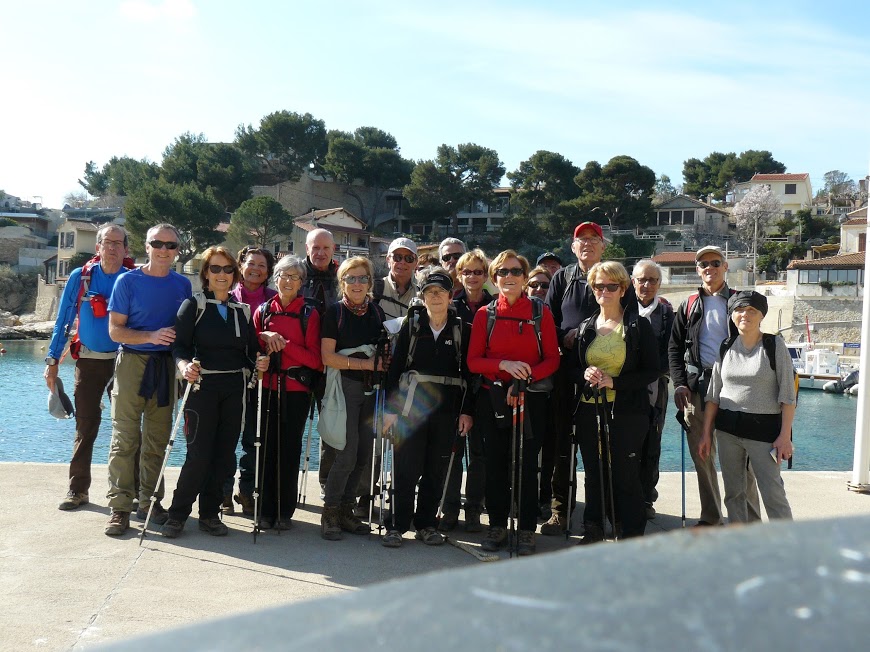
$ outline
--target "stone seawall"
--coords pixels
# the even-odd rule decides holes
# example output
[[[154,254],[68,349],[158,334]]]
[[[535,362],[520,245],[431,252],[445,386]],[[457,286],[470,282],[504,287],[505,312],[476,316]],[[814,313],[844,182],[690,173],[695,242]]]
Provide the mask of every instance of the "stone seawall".
[[[814,341],[827,342],[859,342],[861,336],[862,302],[861,298],[839,297],[801,297],[794,299],[793,328],[794,337],[786,339],[798,339],[798,334],[803,334],[805,340],[805,323],[807,316],[810,323],[841,322],[834,325],[828,326],[816,325],[812,331],[812,337]]]

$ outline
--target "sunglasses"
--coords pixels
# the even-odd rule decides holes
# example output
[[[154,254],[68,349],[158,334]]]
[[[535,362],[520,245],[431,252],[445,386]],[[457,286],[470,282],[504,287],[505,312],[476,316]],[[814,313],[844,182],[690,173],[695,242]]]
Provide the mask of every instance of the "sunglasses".
[[[208,266],[208,270],[213,274],[217,274],[222,272],[226,274],[232,274],[235,268],[231,265],[227,265],[223,266],[214,264]]]
[[[528,285],[529,288],[536,289],[549,289],[551,283],[547,282],[530,282]]]
[[[719,259],[709,261],[699,261],[697,264],[698,267],[702,269],[706,269],[711,266],[715,268],[721,267],[723,261]]]
[[[462,276],[468,277],[471,276],[483,276],[485,271],[480,269],[470,270],[466,270],[461,271]]]
[[[441,257],[441,262],[447,262],[451,260],[457,261],[458,259],[462,257],[463,253],[459,252],[455,253],[446,254]]]
[[[410,264],[415,262],[417,257],[412,254],[406,254],[392,253],[391,256],[394,262],[401,262],[403,261]]]
[[[519,277],[523,276],[524,272],[523,268],[519,267],[513,268],[500,268],[496,270],[496,275],[503,278],[510,276]]]
[[[620,284],[616,283],[609,283],[607,284],[594,284],[593,289],[597,292],[602,292],[606,291],[610,293],[616,293],[620,288]]]
[[[175,250],[178,246],[178,242],[174,241],[151,240],[148,243],[152,248],[157,249],[165,248],[168,250]]]
[[[639,284],[642,285],[655,285],[659,283],[660,279],[654,278],[641,277],[633,279]]]
[[[301,280],[301,276],[297,274],[279,274],[279,279],[286,281],[296,282]]]
[[[346,284],[355,284],[359,283],[362,284],[368,284],[370,277],[369,275],[362,275],[356,276],[352,275],[348,275],[343,279]]]

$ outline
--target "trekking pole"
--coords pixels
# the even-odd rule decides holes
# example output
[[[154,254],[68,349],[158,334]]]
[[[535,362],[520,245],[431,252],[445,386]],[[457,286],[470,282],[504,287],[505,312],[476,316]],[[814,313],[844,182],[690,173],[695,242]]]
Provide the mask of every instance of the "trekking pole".
[[[685,468],[685,457],[686,433],[686,429],[681,421],[681,471],[682,505],[682,514],[681,518],[682,522],[682,528],[686,528],[686,491]]]
[[[601,506],[601,524],[603,536],[606,536],[606,504],[604,480],[603,457],[603,426],[602,422],[603,418],[601,412],[600,390],[593,385],[593,394],[595,402],[595,407],[597,427],[598,465],[599,475],[599,482]]]
[[[155,497],[164,475],[168,462],[170,454],[173,448],[176,434],[184,414],[184,410],[191,390],[198,391],[199,387],[199,380],[195,381],[189,381],[185,389],[184,395],[180,406],[168,441],[166,446],[164,458],[152,493],[148,511],[142,531],[139,538],[139,546],[141,546],[156,502]],[[192,363],[197,367],[201,366],[198,358],[193,358]],[[171,382],[175,383],[174,376]]]
[[[576,417],[577,405],[572,415],[571,440],[571,456],[568,461],[569,469],[569,492],[567,510],[565,537],[567,542],[570,538],[571,534],[571,523],[572,515],[576,501],[577,483],[577,478],[574,463],[576,459],[577,450],[576,423]],[[579,402],[579,393],[575,384],[575,399]]]
[[[441,497],[436,518],[436,523],[439,524],[443,515],[443,510],[446,499],[446,495],[457,451],[459,450],[460,442],[462,442],[462,437],[458,430],[457,431],[453,443],[446,473]]]
[[[275,517],[275,528],[280,536],[281,530],[279,526],[281,519],[281,495],[282,491],[281,482],[281,469],[282,463],[281,452],[282,406],[283,374],[281,370],[281,362],[282,352],[277,352],[272,354],[273,358],[277,360],[276,387],[277,385],[276,406],[277,410],[276,427],[276,483],[277,509]]]
[[[524,438],[525,396],[526,380],[518,380],[518,403],[519,407],[518,414],[519,459],[518,468],[517,520],[519,521],[519,527],[522,528],[522,511],[521,507],[523,499],[524,452]],[[515,543],[517,555],[518,555],[518,539]]]
[[[253,535],[255,544],[259,526],[260,488],[260,451],[262,443],[262,434],[261,430],[263,406],[263,382],[264,372],[258,370],[257,374],[258,378],[257,395],[257,413],[256,417],[257,421],[254,446],[255,450],[255,472],[253,498],[254,500],[254,524]],[[257,358],[258,362],[262,355],[258,354]]]
[[[611,510],[611,522],[613,530],[613,542],[618,541],[617,523],[616,519],[615,498],[613,490],[612,451],[610,422],[609,418],[610,414],[607,400],[606,389],[602,392],[602,401],[604,409],[604,436],[605,448],[607,455],[608,484],[610,495],[609,499]]]
[[[369,527],[372,528],[373,524],[373,518],[375,479],[375,467],[378,450],[382,443],[383,434],[379,428],[379,421],[378,416],[379,410],[381,387],[380,380],[377,369],[380,356],[380,347],[376,346],[374,354],[373,384],[375,391],[375,406],[373,418],[373,434],[371,468],[369,490],[369,510],[368,519]],[[379,489],[379,499],[382,499],[382,465],[379,474],[379,482],[381,482]]]
[[[301,502],[303,506],[306,504],[307,496],[307,477],[309,469],[311,443],[314,420],[314,415],[316,399],[312,391],[311,398],[311,402],[308,420],[308,425],[305,450],[305,455],[301,480],[297,497],[297,502]]]
[[[379,509],[378,534],[381,534],[385,523],[384,516],[387,498],[386,489],[388,466],[388,455],[391,443],[388,437],[382,435],[380,442],[380,462],[379,485]],[[376,414],[381,412],[382,407],[376,411]],[[382,391],[379,400],[384,396]],[[371,501],[374,502],[374,496]],[[372,461],[374,466],[375,460]],[[392,482],[392,477],[389,481]]]
[[[510,506],[509,513],[510,523],[509,558],[513,557],[513,549],[516,537],[515,521],[516,471],[516,456],[518,407],[516,402],[512,409],[512,425],[510,445],[511,449],[511,467],[510,490]],[[518,395],[519,380],[514,379],[512,385]]]

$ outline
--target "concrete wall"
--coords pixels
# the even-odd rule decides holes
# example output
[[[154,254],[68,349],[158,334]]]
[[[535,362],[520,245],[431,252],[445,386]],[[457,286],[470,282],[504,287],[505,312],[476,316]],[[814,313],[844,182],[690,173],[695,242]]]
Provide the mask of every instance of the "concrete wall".
[[[0,263],[15,265],[19,265],[19,251],[23,248],[38,248],[40,244],[44,244],[45,240],[41,238],[36,238],[30,234],[30,230],[25,227],[0,227]]]
[[[354,186],[352,190],[363,198],[365,209],[363,210],[355,197],[347,193],[343,184],[321,180],[304,173],[298,182],[287,182],[274,186],[254,186],[252,190],[253,196],[269,196],[279,201],[292,216],[298,217],[310,212],[313,207],[318,210],[343,207],[361,219],[370,221],[376,214],[385,211],[385,203],[382,196],[378,206],[374,206],[374,192],[362,186]]]

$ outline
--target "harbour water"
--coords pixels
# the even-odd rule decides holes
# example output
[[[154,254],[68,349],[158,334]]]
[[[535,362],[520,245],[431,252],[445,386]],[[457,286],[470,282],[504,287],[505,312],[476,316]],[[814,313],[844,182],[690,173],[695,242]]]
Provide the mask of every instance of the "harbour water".
[[[4,342],[7,352],[0,360],[0,461],[68,463],[75,434],[74,419],[58,420],[50,416],[47,410],[48,391],[42,376],[47,345],[45,341]],[[819,391],[807,390],[800,393],[794,435],[796,452],[793,469],[805,471],[851,471],[853,462],[854,434],[857,402],[854,397],[828,394]],[[668,408],[660,467],[662,471],[679,471],[681,467],[680,429],[674,417],[673,403]],[[108,404],[105,399],[104,417],[94,453],[94,463],[107,462],[111,427]],[[70,359],[62,365],[60,374],[68,394],[72,397],[74,365]],[[178,436],[169,465],[181,466],[185,454],[184,437]],[[311,450],[312,468],[317,468],[318,441],[315,429]],[[691,461],[686,450],[686,465],[691,468]]]

